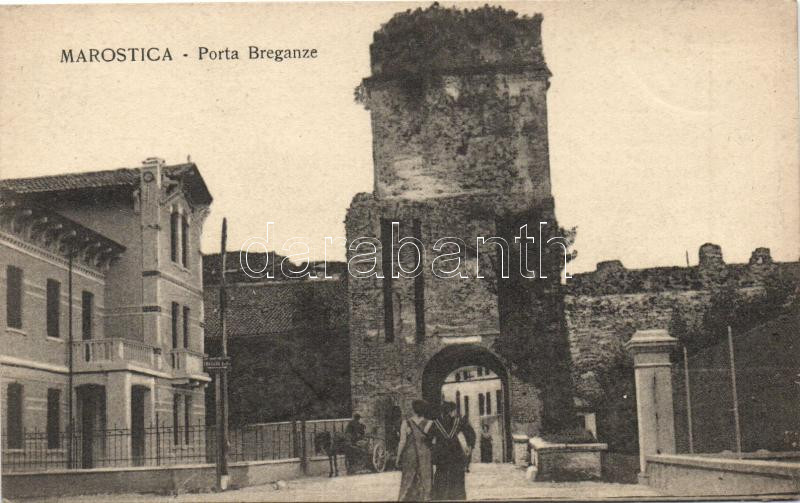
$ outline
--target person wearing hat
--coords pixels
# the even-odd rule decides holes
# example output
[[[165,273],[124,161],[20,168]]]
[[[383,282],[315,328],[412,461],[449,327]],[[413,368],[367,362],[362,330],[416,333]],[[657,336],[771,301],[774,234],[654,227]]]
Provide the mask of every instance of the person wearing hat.
[[[345,433],[350,441],[351,445],[358,445],[359,442],[363,440],[366,434],[366,426],[360,422],[361,416],[356,412],[348,423],[345,429]]]

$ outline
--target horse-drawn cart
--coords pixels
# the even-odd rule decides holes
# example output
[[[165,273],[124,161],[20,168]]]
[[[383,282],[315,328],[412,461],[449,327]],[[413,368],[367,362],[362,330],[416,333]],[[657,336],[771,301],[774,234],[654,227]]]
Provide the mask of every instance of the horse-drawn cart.
[[[386,469],[388,454],[384,440],[380,437],[368,435],[362,440],[355,444],[351,444],[348,437],[341,433],[321,432],[316,435],[316,444],[328,455],[330,463],[330,476],[338,475],[338,469],[336,456],[344,454],[347,473],[352,474],[364,469],[379,473]]]

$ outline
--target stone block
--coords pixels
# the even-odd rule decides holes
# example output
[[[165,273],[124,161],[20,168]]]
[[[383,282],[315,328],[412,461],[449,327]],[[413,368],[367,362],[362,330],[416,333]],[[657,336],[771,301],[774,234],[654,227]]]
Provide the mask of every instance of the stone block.
[[[550,443],[539,437],[533,437],[529,442],[531,457],[531,463],[536,471],[536,480],[567,481],[600,479],[602,475],[602,453],[607,450],[607,445],[603,443],[573,444],[562,444]]]

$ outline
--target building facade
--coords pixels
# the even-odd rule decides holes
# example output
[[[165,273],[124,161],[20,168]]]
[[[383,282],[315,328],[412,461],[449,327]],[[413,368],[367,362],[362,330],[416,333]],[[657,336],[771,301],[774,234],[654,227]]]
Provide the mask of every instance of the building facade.
[[[204,386],[211,380],[203,371],[203,309],[200,237],[212,198],[195,164],[165,165],[161,159],[149,158],[138,168],[59,175],[35,178],[0,180],[0,294],[6,305],[0,312],[0,351],[4,464],[35,449],[46,466],[98,467],[126,461],[142,464],[156,457],[145,431],[157,425],[186,430],[204,424]],[[177,434],[158,449],[167,459],[169,450],[189,440],[185,433]]]

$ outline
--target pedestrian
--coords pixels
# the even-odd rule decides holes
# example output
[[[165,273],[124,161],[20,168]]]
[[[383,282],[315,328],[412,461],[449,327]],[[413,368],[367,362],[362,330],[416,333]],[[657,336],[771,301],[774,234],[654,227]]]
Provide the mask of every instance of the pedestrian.
[[[493,454],[493,440],[490,432],[490,428],[488,423],[483,423],[480,441],[480,457],[482,463],[488,463],[492,462]]]
[[[398,448],[397,463],[402,472],[399,496],[399,501],[430,501],[433,475],[433,466],[431,460],[431,438],[430,434],[433,424],[431,420],[424,418],[429,412],[430,406],[423,400],[413,400],[412,405],[412,415],[401,424]]]
[[[475,441],[475,433],[466,420],[457,415],[455,403],[445,401],[441,406],[440,414],[434,423],[434,444],[433,461],[436,466],[431,497],[435,500],[466,500],[465,479],[465,467]]]

